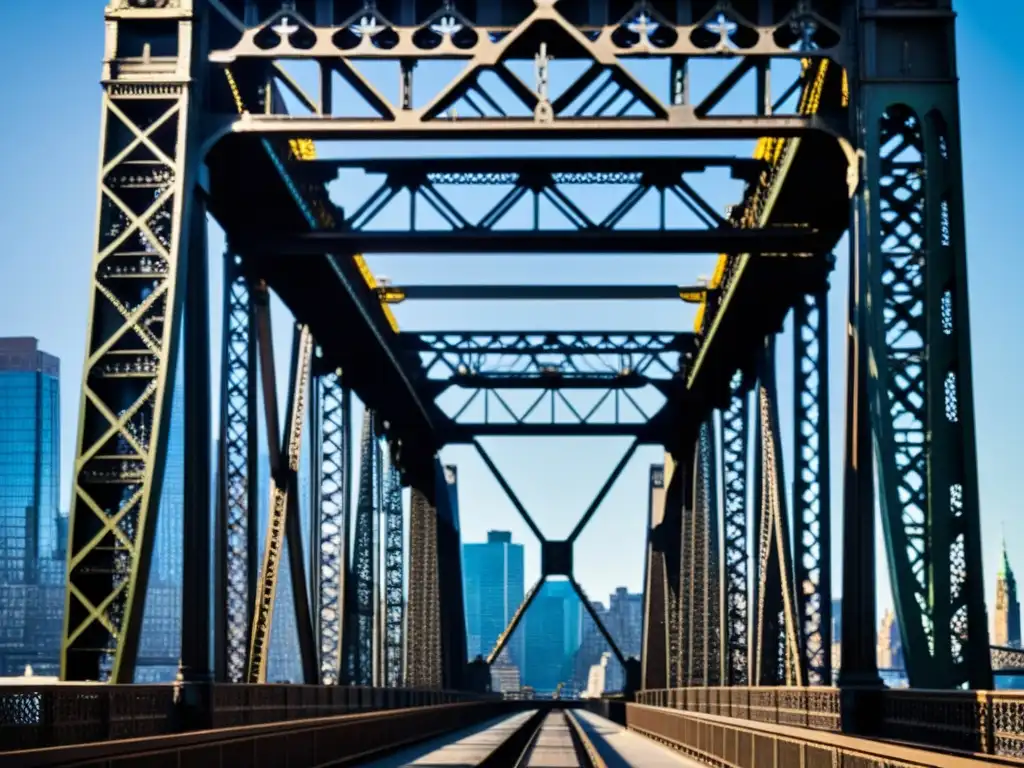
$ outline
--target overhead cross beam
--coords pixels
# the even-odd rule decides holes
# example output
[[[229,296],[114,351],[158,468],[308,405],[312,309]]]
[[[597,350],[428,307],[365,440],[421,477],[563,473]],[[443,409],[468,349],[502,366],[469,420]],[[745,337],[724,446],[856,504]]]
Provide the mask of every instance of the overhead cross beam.
[[[480,300],[485,301],[508,300],[586,301],[595,300],[668,300],[699,301],[708,289],[703,285],[680,286],[666,285],[434,285],[418,285],[396,286],[388,284],[376,289],[381,301],[391,304],[396,304],[408,300]]]
[[[779,227],[774,229],[754,230],[724,226],[713,229],[674,229],[618,230],[602,227],[555,230],[495,230],[483,223],[468,223],[448,231],[414,229],[389,231],[344,230],[282,233],[254,231],[236,239],[239,249],[258,249],[273,257],[288,259],[305,256],[323,257],[324,253],[368,253],[458,255],[481,254],[530,254],[545,253],[601,255],[642,254],[678,255],[685,254],[738,253],[781,259],[809,260],[834,244],[835,238],[814,228]]]
[[[209,61],[221,64],[258,60],[305,59],[318,65],[318,92],[311,97],[289,78],[281,77],[310,114],[298,120],[262,115],[225,121],[224,131],[322,138],[423,138],[457,131],[461,137],[515,138],[543,135],[571,138],[602,131],[607,138],[632,136],[714,138],[758,138],[768,135],[795,135],[816,130],[835,134],[827,123],[815,117],[776,115],[750,109],[750,114],[721,116],[713,112],[753,67],[748,59],[830,57],[845,64],[848,53],[838,19],[824,16],[801,3],[777,20],[771,12],[756,25],[740,20],[729,28],[713,25],[714,17],[669,19],[648,5],[613,23],[606,11],[588,15],[596,26],[583,30],[554,3],[546,2],[516,8],[480,9],[482,14],[516,15],[512,26],[478,26],[450,5],[423,19],[406,18],[396,26],[374,6],[351,13],[351,8],[323,7],[312,22],[289,8],[270,15],[256,26],[242,30],[235,43],[210,53]],[[674,92],[670,103],[651,93],[625,66],[627,57],[659,55],[670,59],[680,71],[680,94],[689,98],[685,62],[696,57],[723,58],[748,53],[705,98],[682,110]],[[424,105],[414,105],[411,95],[415,62],[439,58],[462,60],[466,66]],[[382,94],[351,62],[372,57],[403,61],[402,83],[397,100]],[[551,94],[547,69],[552,58],[581,60],[590,64],[563,91]],[[365,109],[359,117],[336,114],[345,104],[335,97],[333,83],[337,75],[363,100]],[[528,85],[506,64],[523,59],[536,61],[536,82]],[[496,98],[483,75],[494,76],[508,98]],[[766,83],[768,67],[755,68]]]
[[[437,398],[455,387],[471,392],[466,399],[449,407],[452,421],[445,430],[446,443],[467,442],[482,435],[629,435],[646,443],[663,441],[673,408],[682,407],[683,384],[678,365],[681,352],[692,347],[693,335],[653,331],[619,332],[602,331],[542,332],[519,331],[497,332],[442,331],[400,334],[399,340],[406,349],[420,356],[425,377],[420,382],[421,390]],[[512,391],[534,390],[528,402],[509,397]],[[656,403],[629,391],[646,389],[660,401]],[[582,389],[598,393],[597,399],[573,394]]]

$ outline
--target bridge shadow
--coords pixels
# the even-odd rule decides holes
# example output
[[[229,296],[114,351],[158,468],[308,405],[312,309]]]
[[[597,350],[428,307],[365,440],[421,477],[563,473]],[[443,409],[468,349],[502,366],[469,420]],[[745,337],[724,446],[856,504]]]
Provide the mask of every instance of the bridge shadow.
[[[409,747],[402,748],[393,754],[358,764],[366,768],[473,768],[481,762],[482,744],[472,738],[510,719],[507,714],[469,727],[445,734]],[[501,729],[501,737],[507,737],[513,729]],[[494,739],[493,746],[497,746],[501,738]],[[443,755],[436,754],[443,749]]]

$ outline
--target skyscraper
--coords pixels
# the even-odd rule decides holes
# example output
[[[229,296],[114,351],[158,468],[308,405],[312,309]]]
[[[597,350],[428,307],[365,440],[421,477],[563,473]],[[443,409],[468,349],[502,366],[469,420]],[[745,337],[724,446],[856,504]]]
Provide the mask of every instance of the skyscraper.
[[[526,642],[524,684],[532,687],[539,693],[549,693],[554,691],[559,682],[568,683],[574,678],[573,660],[581,641],[583,605],[569,581],[548,581],[543,586],[524,618]]]
[[[511,542],[511,533],[504,531],[489,531],[486,543],[468,543],[463,545],[463,586],[467,631],[467,654],[470,660],[479,655],[485,657],[490,653],[524,598],[523,546]],[[507,647],[510,662],[523,673],[524,651],[524,634],[520,629],[511,639]]]
[[[59,359],[39,349],[35,338],[0,338],[0,604],[4,618],[0,625],[0,674],[19,674],[28,662],[44,674],[56,672],[62,628],[63,586],[65,565],[66,521],[58,512],[60,439]]]
[[[1001,564],[997,576],[996,599],[993,640],[994,644],[1019,648],[1021,644],[1021,616],[1015,576],[1009,562],[1004,541]]]

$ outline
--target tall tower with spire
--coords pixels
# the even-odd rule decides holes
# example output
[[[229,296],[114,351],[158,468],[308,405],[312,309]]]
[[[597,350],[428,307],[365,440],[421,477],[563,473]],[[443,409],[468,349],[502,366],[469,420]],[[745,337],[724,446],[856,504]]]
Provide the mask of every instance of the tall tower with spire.
[[[1021,648],[1021,615],[1015,576],[1009,562],[1004,541],[1003,546],[1001,563],[997,578],[997,589],[996,593],[995,622],[993,637],[995,645],[1007,646]]]

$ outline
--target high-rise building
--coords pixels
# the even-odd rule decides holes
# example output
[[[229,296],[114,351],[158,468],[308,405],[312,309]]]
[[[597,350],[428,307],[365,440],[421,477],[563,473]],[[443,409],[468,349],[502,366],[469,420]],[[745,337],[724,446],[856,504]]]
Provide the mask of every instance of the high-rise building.
[[[0,613],[0,674],[20,674],[28,663],[41,675],[56,673],[61,640],[67,531],[67,520],[58,512],[60,442],[59,359],[39,349],[36,338],[0,338]]]
[[[560,683],[569,683],[574,679],[573,660],[581,642],[583,605],[569,581],[547,581],[522,620],[525,626],[525,671],[523,677],[525,683],[539,693],[552,693]]]
[[[1009,646],[1016,648],[1021,648],[1021,615],[1015,576],[1010,564],[1004,542],[1000,567],[997,578],[993,641],[995,645]]]
[[[898,623],[892,610],[886,609],[883,615],[877,641],[877,663],[880,670],[889,670],[902,671],[904,667],[901,638]]]
[[[591,602],[592,606],[625,658],[639,658],[641,652],[643,617],[643,593],[630,593],[626,587],[620,587],[609,597],[609,608],[605,609],[600,602]],[[576,686],[582,690],[590,685],[594,665],[601,664],[602,656],[608,654],[608,660],[602,669],[601,679],[606,691],[622,691],[625,686],[625,671],[614,656],[610,656],[610,648],[594,622],[585,614],[583,618],[583,628],[580,645],[575,657],[574,668]]]
[[[467,631],[467,656],[472,659],[479,655],[486,658],[524,599],[524,572],[523,545],[512,543],[511,533],[504,531],[489,531],[486,543],[467,543],[462,546],[464,600]],[[509,664],[516,667],[524,675],[524,632],[518,629],[507,646]]]

